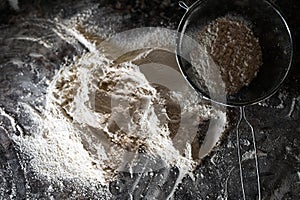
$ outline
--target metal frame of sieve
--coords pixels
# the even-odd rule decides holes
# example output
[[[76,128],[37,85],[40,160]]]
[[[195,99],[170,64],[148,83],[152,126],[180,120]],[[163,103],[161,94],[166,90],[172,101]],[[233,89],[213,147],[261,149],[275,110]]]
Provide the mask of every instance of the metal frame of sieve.
[[[195,9],[203,3],[210,1],[208,0],[198,0],[189,7],[184,2],[180,1],[178,5],[186,10],[186,11],[180,22],[177,30],[178,34],[176,44],[176,59],[179,66],[180,70],[184,77],[193,89],[200,93],[204,99],[211,101],[215,103],[220,104],[225,106],[236,107],[252,105],[256,104],[262,101],[267,99],[276,93],[282,85],[288,74],[292,65],[293,55],[293,42],[291,32],[287,23],[285,19],[281,13],[274,4],[267,0],[262,0],[265,2],[275,11],[284,24],[287,32],[289,36],[289,41],[291,48],[290,56],[288,66],[285,73],[281,78],[281,80],[276,83],[274,88],[271,89],[263,95],[253,100],[241,102],[242,101],[230,102],[220,102],[214,99],[209,97],[203,90],[196,85],[188,75],[184,69],[182,59],[180,55],[182,55],[181,47],[183,38],[185,33],[183,32],[187,21],[191,15],[193,15]]]
[[[276,93],[282,85],[288,74],[292,65],[293,57],[293,44],[291,32],[286,21],[280,11],[276,7],[273,3],[268,0],[264,0],[262,1],[272,8],[276,13],[279,18],[283,23],[288,34],[288,38],[290,47],[290,56],[289,60],[288,65],[284,74],[280,77],[280,81],[274,83],[274,87],[267,92],[263,95],[255,99],[249,101],[239,102],[219,102],[219,101],[209,97],[206,93],[193,82],[192,79],[185,70],[184,65],[182,61],[181,55],[183,55],[181,50],[183,37],[184,37],[184,31],[189,21],[190,16],[194,14],[195,9],[203,3],[210,1],[211,0],[199,0],[195,2],[190,6],[187,6],[184,2],[180,1],[178,5],[186,10],[186,11],[180,22],[177,30],[178,34],[176,42],[176,59],[182,74],[191,87],[201,95],[203,99],[205,99],[217,104],[230,107],[240,107],[240,116],[236,128],[237,151],[238,157],[240,175],[240,179],[243,199],[246,200],[246,196],[244,187],[243,174],[241,154],[240,146],[239,129],[241,122],[244,120],[251,130],[251,134],[253,141],[253,148],[255,155],[254,157],[256,170],[257,179],[257,183],[258,199],[261,200],[261,191],[259,170],[259,166],[257,154],[255,135],[253,127],[247,119],[244,110],[245,106],[253,105],[267,99]],[[250,1],[246,0],[244,1]]]

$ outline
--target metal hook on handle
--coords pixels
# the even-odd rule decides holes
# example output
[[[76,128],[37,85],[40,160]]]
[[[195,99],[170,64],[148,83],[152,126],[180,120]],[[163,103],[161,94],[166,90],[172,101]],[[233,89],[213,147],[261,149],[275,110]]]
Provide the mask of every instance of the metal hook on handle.
[[[243,113],[243,117],[248,125],[251,129],[251,133],[253,142],[254,156],[256,169],[257,181],[258,196],[258,200],[261,200],[261,188],[260,181],[259,166],[257,153],[256,142],[254,129],[250,122],[247,119],[245,114],[244,107],[242,109]]]
[[[239,132],[239,128],[242,121],[243,117],[244,108],[242,106],[240,109],[240,116],[236,129],[237,148],[238,157],[239,167],[240,177],[241,185],[242,189],[243,199],[246,200],[244,186],[243,176],[243,172],[241,160],[240,142]]]
[[[239,165],[240,177],[241,185],[242,189],[243,199],[246,200],[243,177],[242,161],[241,157],[242,158],[240,149],[240,145],[239,128],[242,121],[244,119],[248,126],[250,127],[253,141],[254,155],[256,169],[257,181],[258,196],[258,200],[261,200],[261,189],[260,182],[259,167],[258,162],[256,145],[254,129],[253,127],[247,119],[245,113],[244,107],[240,107],[240,117],[236,128],[237,148],[238,157]]]
[[[181,1],[179,1],[179,6],[184,9],[186,10],[190,9],[189,8],[185,2]]]

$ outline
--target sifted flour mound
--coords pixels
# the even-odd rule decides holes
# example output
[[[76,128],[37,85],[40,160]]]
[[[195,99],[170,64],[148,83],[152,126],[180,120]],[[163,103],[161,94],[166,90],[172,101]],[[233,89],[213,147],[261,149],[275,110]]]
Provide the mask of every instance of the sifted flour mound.
[[[111,180],[118,172],[126,169],[123,168],[125,160],[128,164],[133,163],[139,151],[143,152],[152,156],[161,158],[167,166],[177,166],[189,172],[193,170],[197,163],[190,155],[182,152],[191,152],[191,147],[187,145],[181,146],[184,149],[176,149],[170,136],[169,127],[167,121],[161,123],[154,108],[159,105],[165,105],[165,101],[161,98],[157,91],[147,80],[143,74],[139,71],[139,67],[130,63],[124,63],[116,65],[99,54],[93,53],[88,53],[81,57],[76,59],[75,64],[69,66],[65,66],[56,76],[50,87],[47,105],[52,116],[62,116],[65,118],[77,128],[85,148],[92,158],[94,167],[102,169],[106,180]],[[192,106],[185,109],[193,108],[198,110],[205,110],[204,115],[194,119],[198,123],[202,120],[206,120],[214,115],[212,109],[207,105],[198,104],[201,102],[194,101],[188,103]],[[153,170],[159,169],[164,166],[155,166]],[[133,160],[127,160],[130,156]]]
[[[23,151],[32,157],[30,164],[38,175],[52,180],[61,179],[77,179],[86,184],[93,182],[107,186],[110,181],[115,179],[119,172],[141,173],[155,171],[164,168],[177,167],[179,171],[179,176],[175,185],[173,191],[184,176],[191,173],[200,162],[202,157],[209,153],[221,136],[226,126],[226,113],[203,103],[198,95],[186,85],[180,91],[173,91],[163,85],[150,83],[147,76],[141,70],[141,66],[134,65],[131,61],[143,61],[150,51],[141,51],[137,55],[129,54],[116,62],[94,49],[94,50],[79,57],[75,57],[71,63],[61,67],[52,80],[48,88],[46,98],[46,108],[42,117],[38,117],[37,123],[42,125],[41,130],[33,136],[16,137],[15,140]],[[199,136],[198,128],[200,124],[209,120],[211,121],[209,130],[206,134]],[[163,73],[162,69],[149,68],[152,71]],[[147,167],[143,161],[147,158]],[[172,84],[174,77],[170,76]],[[204,143],[202,149],[200,141]],[[146,72],[148,68],[142,68]],[[203,137],[207,142],[203,142]],[[182,79],[181,75],[175,70]]]

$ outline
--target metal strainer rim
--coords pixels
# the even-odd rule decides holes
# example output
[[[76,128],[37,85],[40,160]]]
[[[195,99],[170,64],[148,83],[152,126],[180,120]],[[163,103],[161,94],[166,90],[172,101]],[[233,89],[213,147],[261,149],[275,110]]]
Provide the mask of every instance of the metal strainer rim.
[[[176,60],[180,70],[183,76],[190,86],[201,95],[203,99],[208,100],[214,103],[221,105],[232,107],[236,107],[253,105],[265,100],[269,98],[275,94],[280,88],[287,77],[291,68],[293,61],[294,47],[292,35],[289,27],[283,15],[279,10],[276,5],[275,5],[271,2],[268,0],[262,0],[266,3],[277,13],[279,17],[282,21],[283,22],[289,37],[290,45],[291,48],[290,53],[291,53],[287,69],[285,73],[281,78],[281,79],[274,88],[265,94],[258,98],[245,102],[238,102],[230,103],[226,102],[226,103],[219,102],[213,99],[206,95],[195,85],[191,79],[184,70],[182,66],[183,66],[180,55],[181,55],[181,49],[180,49],[182,41],[182,36],[184,35],[183,30],[185,26],[187,20],[192,14],[195,9],[200,5],[205,2],[210,1],[208,0],[197,0],[197,1],[193,3],[190,7],[186,7],[186,11],[182,18],[181,18],[177,31],[178,34],[176,40]]]

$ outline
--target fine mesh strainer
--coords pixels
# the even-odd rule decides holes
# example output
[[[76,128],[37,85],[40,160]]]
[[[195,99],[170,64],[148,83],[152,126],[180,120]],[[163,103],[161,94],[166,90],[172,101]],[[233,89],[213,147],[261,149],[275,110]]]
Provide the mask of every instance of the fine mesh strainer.
[[[242,106],[254,104],[267,98],[276,92],[286,77],[290,68],[293,54],[292,41],[291,34],[287,24],[280,12],[269,2],[265,0],[199,0],[189,7],[185,7],[186,12],[181,21],[178,28],[179,35],[177,43],[177,60],[183,74],[194,89],[201,93],[204,98],[229,106]],[[193,72],[191,62],[182,58],[188,58],[189,54],[193,47],[188,41],[187,36],[196,41],[198,40],[196,33],[212,21],[218,18],[229,15],[241,18],[251,24],[251,28],[255,35],[259,40],[260,45],[262,49],[262,59],[263,63],[259,70],[257,76],[247,87],[243,87],[237,94],[232,95],[228,95],[222,100],[214,98],[205,87],[205,85],[201,84]],[[184,5],[181,1],[183,7]]]
[[[239,140],[239,126],[243,119],[244,119],[251,129],[253,141],[255,156],[258,190],[258,199],[261,199],[259,173],[254,133],[253,128],[246,118],[244,110],[244,106],[255,104],[272,96],[279,88],[285,79],[290,69],[293,55],[293,47],[291,34],[288,26],[282,15],[272,3],[266,0],[198,0],[189,7],[184,3],[180,1],[180,6],[187,10],[179,25],[176,52],[176,56],[179,67],[183,75],[191,86],[206,99],[221,105],[240,107],[240,118],[236,130],[241,183],[242,186],[243,198],[246,199],[243,182],[243,175],[241,163],[241,156]],[[197,33],[211,22],[219,18],[227,16],[232,16],[244,20],[251,25],[251,29],[258,40],[262,50],[262,64],[257,75],[248,86],[244,86],[238,93],[232,95],[226,94],[225,90],[211,89],[206,82],[214,82],[214,87],[218,87],[222,81],[215,81],[209,76],[204,80],[196,75],[192,61],[187,59],[197,44],[191,44],[190,40],[197,41]],[[213,69],[218,73],[218,69]]]

